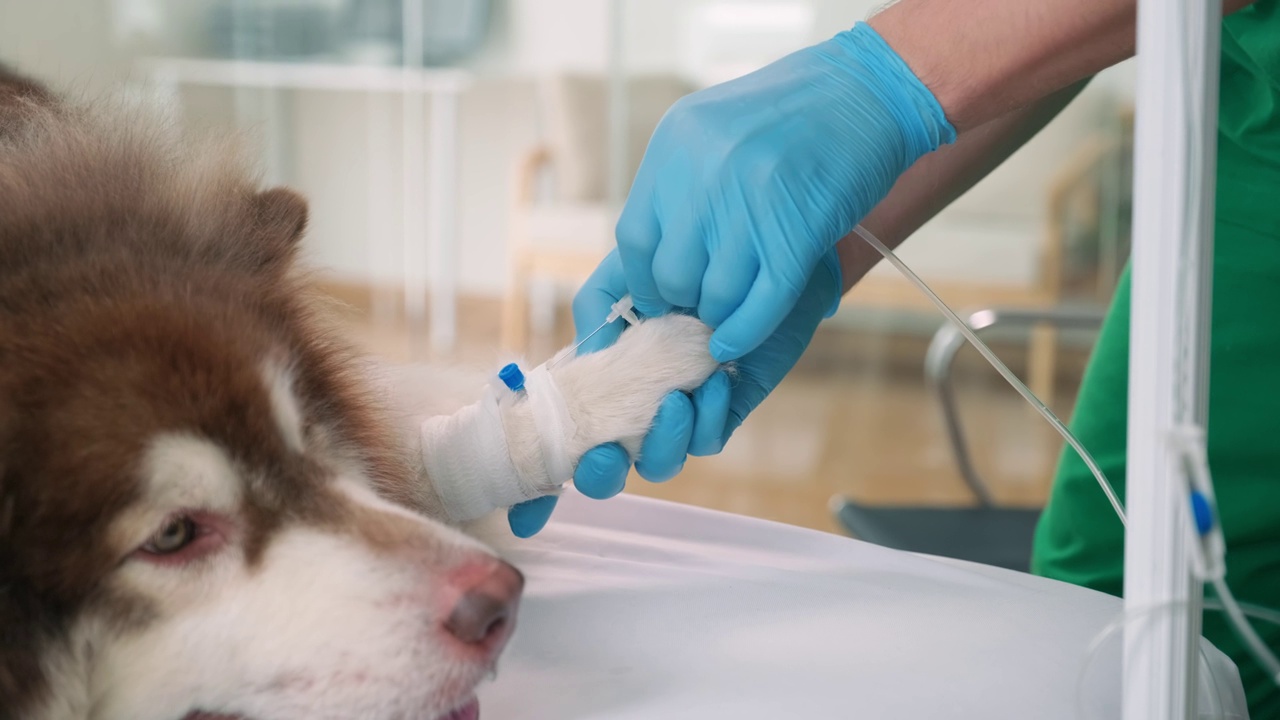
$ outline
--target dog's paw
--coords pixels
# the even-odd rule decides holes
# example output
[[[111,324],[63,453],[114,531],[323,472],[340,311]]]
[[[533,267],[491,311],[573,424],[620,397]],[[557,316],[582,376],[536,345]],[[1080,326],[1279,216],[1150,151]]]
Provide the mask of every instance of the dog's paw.
[[[614,345],[594,353],[564,358],[550,364],[550,372],[572,421],[561,446],[574,468],[583,455],[594,446],[617,441],[637,460],[642,443],[664,399],[673,391],[692,391],[704,383],[720,366],[709,353],[710,328],[694,317],[670,315],[641,322],[625,331]],[[543,472],[539,433],[548,429],[537,425],[525,402],[510,408],[515,411],[505,416],[512,459],[525,477],[536,477],[544,490],[551,491],[570,478],[550,478]]]
[[[529,373],[526,391],[513,393],[491,382],[485,398],[450,415],[428,418],[421,426],[424,490],[431,490],[446,516],[460,523],[541,495],[556,494],[571,477],[582,456],[593,447],[610,442],[620,443],[635,460],[664,399],[674,391],[691,391],[702,385],[720,366],[709,354],[710,329],[694,317],[671,315],[642,322],[623,332],[614,346],[588,355],[563,357]]]
[[[710,328],[696,318],[683,315],[669,315],[642,322],[624,332],[613,346],[597,352],[568,359],[551,371],[563,394],[576,427],[567,444],[574,461],[591,448],[606,442],[618,442],[637,460],[643,436],[649,430],[663,400],[673,391],[692,391],[703,384],[720,366],[709,353]]]

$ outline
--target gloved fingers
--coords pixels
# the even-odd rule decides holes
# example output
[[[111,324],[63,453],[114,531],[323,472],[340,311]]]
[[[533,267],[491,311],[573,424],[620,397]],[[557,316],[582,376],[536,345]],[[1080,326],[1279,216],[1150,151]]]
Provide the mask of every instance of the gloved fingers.
[[[728,421],[724,428],[722,437],[720,441],[722,446],[726,444],[732,436],[741,425],[746,416],[741,415],[736,412],[731,410],[728,417]]]
[[[636,464],[636,471],[649,482],[665,482],[683,470],[692,437],[694,422],[694,406],[689,397],[682,392],[677,391],[670,394],[665,398],[656,416],[652,427],[642,442],[640,457]]]
[[[843,279],[843,269],[841,265],[838,249],[834,246],[824,256],[815,270],[815,274],[820,282],[821,277],[817,274],[825,270],[830,276],[830,291],[833,295],[828,308],[824,313],[824,319],[833,317],[838,310],[844,290]],[[816,280],[811,279],[811,283]]]
[[[572,305],[576,342],[580,341],[599,327],[607,318],[613,304],[627,294],[627,287],[617,250],[613,250],[604,259],[575,296]],[[578,348],[577,354],[582,355],[602,349],[613,344],[626,326],[620,320],[601,330]]]
[[[543,529],[547,523],[558,501],[558,496],[549,495],[530,500],[511,507],[508,511],[508,519],[511,530],[516,537],[527,538],[531,537]]]
[[[716,372],[700,387],[694,391],[692,399],[695,410],[693,431],[689,447],[689,454],[695,456],[705,456],[719,453],[723,448],[724,432],[728,418],[731,395],[731,387],[729,378],[726,372],[722,370]]]
[[[734,253],[728,250],[713,253],[702,280],[702,286],[697,310],[699,319],[712,328],[717,328],[740,306],[747,296],[759,273],[759,263],[752,253]]]
[[[663,229],[662,239],[654,255],[652,273],[656,287],[663,300],[673,306],[683,308],[697,308],[704,275],[708,267],[708,255],[706,246],[691,218],[682,218]]]
[[[625,285],[631,296],[636,309],[647,316],[654,317],[664,314],[670,307],[662,297],[653,275],[654,258],[661,240],[661,229],[648,193],[633,193],[628,198],[615,229],[617,249],[625,279]]]
[[[763,269],[740,306],[714,331],[710,343],[711,354],[718,362],[726,362],[738,359],[751,352],[774,333],[796,304],[801,292],[787,283],[780,282],[767,271]]]
[[[838,267],[822,264],[815,269],[803,294],[778,329],[758,347],[738,361],[736,375],[732,383],[727,418],[720,441],[725,442],[749,414],[755,410],[792,369],[803,353],[834,300],[839,297],[841,287]]]
[[[626,450],[616,443],[609,443],[593,448],[583,455],[574,473],[574,485],[583,495],[595,499],[608,499],[618,494],[623,490],[631,462]]]

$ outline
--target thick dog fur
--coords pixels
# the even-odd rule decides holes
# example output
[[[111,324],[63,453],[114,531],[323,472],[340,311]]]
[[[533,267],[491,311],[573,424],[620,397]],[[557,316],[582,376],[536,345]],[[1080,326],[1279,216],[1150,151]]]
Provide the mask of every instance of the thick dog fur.
[[[387,386],[329,333],[294,259],[308,218],[305,200],[287,189],[260,190],[229,141],[187,142],[145,110],[78,106],[0,68],[0,720],[180,720],[184,718],[433,720],[464,704],[493,666],[503,638],[482,649],[458,644],[440,629],[461,581],[499,562],[483,544],[442,523],[412,437],[424,414],[451,413],[476,397],[476,385],[460,390],[450,375],[417,368]],[[621,441],[635,451],[662,398],[674,388],[693,389],[716,368],[706,351],[707,329],[687,317],[642,324],[612,350],[569,361],[555,371],[579,432],[567,441],[575,457],[601,441]],[[541,468],[532,419],[508,431],[518,462]],[[156,540],[175,528],[193,530],[192,540],[176,552],[157,551]]]

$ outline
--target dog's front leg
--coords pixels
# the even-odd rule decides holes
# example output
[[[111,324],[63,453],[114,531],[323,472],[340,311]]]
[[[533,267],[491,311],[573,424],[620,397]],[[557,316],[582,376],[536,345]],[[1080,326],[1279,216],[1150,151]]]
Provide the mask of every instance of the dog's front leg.
[[[707,350],[711,329],[693,317],[673,315],[642,322],[623,333],[615,345],[590,355],[561,357],[528,372],[524,389],[514,392],[493,378],[480,400],[450,415],[434,416],[421,424],[422,504],[438,504],[446,518],[459,524],[533,498],[556,493],[569,481],[583,453],[605,442],[618,442],[635,458],[663,399],[674,390],[693,391],[719,367]]]

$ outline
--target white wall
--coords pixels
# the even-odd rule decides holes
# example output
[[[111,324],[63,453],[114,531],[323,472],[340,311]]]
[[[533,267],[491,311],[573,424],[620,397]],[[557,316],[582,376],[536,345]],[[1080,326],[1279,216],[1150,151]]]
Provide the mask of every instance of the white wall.
[[[309,256],[343,279],[394,284],[402,278],[399,242],[403,228],[401,99],[387,94],[368,96],[327,93],[297,93],[293,104],[295,172],[289,181],[311,199],[313,220],[308,242]],[[512,192],[511,178],[516,156],[536,142],[532,83],[524,79],[490,78],[469,89],[460,102],[460,164],[457,189],[458,283],[460,292],[487,295],[501,295],[506,275],[505,260],[507,209]],[[410,200],[417,212],[427,212],[422,199]]]
[[[36,74],[63,90],[71,92],[98,93],[125,78],[128,67],[127,57],[114,48],[109,31],[111,26],[109,8],[105,2],[49,2],[26,0],[0,0],[0,61],[25,72]]]

